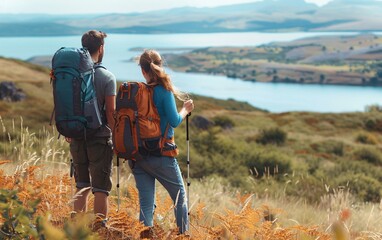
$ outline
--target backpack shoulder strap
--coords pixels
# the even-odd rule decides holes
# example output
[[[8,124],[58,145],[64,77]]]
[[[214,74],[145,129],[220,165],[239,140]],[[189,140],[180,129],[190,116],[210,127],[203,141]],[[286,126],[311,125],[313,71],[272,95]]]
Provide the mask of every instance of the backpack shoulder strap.
[[[94,69],[101,68],[102,68],[106,70],[108,69],[106,67],[101,64],[103,63],[98,63],[94,65]]]

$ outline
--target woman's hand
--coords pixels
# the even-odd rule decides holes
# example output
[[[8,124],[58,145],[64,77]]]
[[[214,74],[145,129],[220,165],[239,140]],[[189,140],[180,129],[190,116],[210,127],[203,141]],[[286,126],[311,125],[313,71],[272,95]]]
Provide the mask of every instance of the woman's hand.
[[[180,116],[181,114],[182,118],[184,118],[190,113],[191,113],[194,108],[193,100],[192,99],[185,101],[183,104],[183,106],[180,112]]]
[[[186,101],[185,101],[183,105],[183,108],[185,108],[187,112],[187,113],[191,113],[194,108],[193,100],[191,99]]]

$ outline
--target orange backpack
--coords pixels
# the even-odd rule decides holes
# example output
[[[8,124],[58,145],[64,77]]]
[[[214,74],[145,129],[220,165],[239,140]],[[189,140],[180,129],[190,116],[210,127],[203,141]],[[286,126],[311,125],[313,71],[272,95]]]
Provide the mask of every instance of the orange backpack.
[[[161,134],[160,123],[160,117],[153,99],[154,91],[154,87],[141,82],[124,82],[119,89],[116,98],[116,104],[115,125],[112,136],[113,136],[114,150],[118,157],[130,160],[140,160],[143,155],[168,156],[176,156],[178,151],[173,138],[167,138],[169,124],[167,127],[163,138]]]

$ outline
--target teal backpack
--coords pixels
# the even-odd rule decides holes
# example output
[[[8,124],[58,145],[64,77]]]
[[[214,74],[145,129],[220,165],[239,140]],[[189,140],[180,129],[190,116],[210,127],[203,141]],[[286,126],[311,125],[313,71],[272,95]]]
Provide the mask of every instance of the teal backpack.
[[[98,105],[94,82],[94,64],[88,50],[81,48],[70,48],[62,47],[53,56],[52,61],[51,82],[53,87],[54,107],[55,124],[57,129],[60,134],[66,137],[79,139],[84,138],[88,135],[94,132],[102,126],[102,119]],[[53,117],[52,113],[51,122]]]

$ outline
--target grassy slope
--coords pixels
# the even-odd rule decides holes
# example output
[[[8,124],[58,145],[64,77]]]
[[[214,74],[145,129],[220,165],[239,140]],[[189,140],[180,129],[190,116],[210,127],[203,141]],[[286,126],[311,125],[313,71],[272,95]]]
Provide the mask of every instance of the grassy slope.
[[[50,118],[50,114],[53,109],[52,98],[49,74],[49,70],[38,66],[20,61],[0,58],[0,81],[10,81],[15,82],[16,86],[26,93],[27,97],[25,101],[14,103],[0,101],[0,114],[5,121],[9,121],[15,119],[19,119],[20,116],[23,116],[26,125],[34,129],[40,129],[44,125],[48,125]]]
[[[307,224],[319,224],[323,230],[329,225],[327,215],[337,216],[337,211],[347,207],[351,208],[356,219],[351,231],[377,231],[380,227],[378,214],[374,213],[374,205],[361,206],[353,197],[347,197],[346,193],[335,192],[338,186],[332,184],[325,191],[325,184],[340,183],[332,181],[344,176],[351,188],[355,183],[350,181],[360,179],[352,173],[348,174],[345,169],[330,176],[324,177],[344,162],[358,164],[362,169],[355,170],[357,174],[368,174],[372,169],[380,172],[382,163],[368,164],[356,159],[353,153],[360,148],[368,147],[379,151],[382,147],[382,138],[379,132],[366,132],[365,121],[371,118],[382,118],[381,114],[372,113],[325,114],[297,112],[278,114],[267,113],[251,107],[247,104],[213,99],[194,95],[196,107],[190,122],[199,115],[213,121],[217,116],[227,117],[236,124],[232,129],[203,131],[191,126],[191,176],[201,171],[223,167],[227,169],[228,174],[216,172],[208,177],[206,173],[204,182],[195,182],[192,186],[192,198],[206,200],[211,196],[203,190],[214,180],[210,176],[219,176],[218,187],[214,187],[217,198],[210,199],[220,206],[224,205],[228,207],[230,198],[219,199],[219,194],[234,196],[233,192],[222,193],[216,192],[226,184],[231,184],[226,179],[245,177],[245,190],[255,194],[257,207],[265,204],[288,211],[280,220],[293,224],[290,219]],[[17,119],[22,115],[25,125],[37,131],[48,124],[52,107],[52,98],[48,70],[18,61],[0,58],[1,65],[6,67],[0,69],[0,80],[10,80],[16,82],[17,86],[26,91],[28,96],[26,101],[19,103],[8,103],[0,102],[2,119],[9,123],[13,118]],[[255,180],[247,175],[248,169],[242,167],[240,158],[231,156],[241,156],[245,158],[245,154],[263,156],[289,159],[292,165],[293,172],[281,172],[274,178],[261,177]],[[288,133],[287,141],[282,146],[263,146],[252,141],[261,131],[271,127],[277,127]],[[47,147],[55,136],[48,135],[38,144],[41,149],[36,153],[43,159],[48,156],[48,162],[62,161],[67,158],[67,144],[61,142],[54,148],[58,155],[49,155]],[[199,156],[199,149],[195,145],[205,138],[217,141],[217,147],[231,146],[236,152],[224,151],[220,153],[213,149],[209,152],[210,156]],[[179,161],[184,173],[186,172],[185,159],[186,145],[184,123],[176,131],[176,137],[181,153]],[[361,144],[354,139],[359,133],[368,134],[375,139],[374,145]],[[14,140],[11,147],[3,147],[1,154],[12,159],[13,147],[23,150]],[[339,143],[343,144],[344,153],[340,156],[330,147]],[[32,135],[26,144],[32,146],[35,140]],[[215,206],[207,206],[208,211],[219,211]],[[35,156],[25,153],[19,159]],[[264,169],[258,169],[260,176],[264,174]],[[310,177],[308,171],[313,173],[315,177]],[[308,202],[315,202],[313,208]],[[236,176],[235,169],[241,170]],[[212,133],[216,138],[211,139]],[[365,182],[371,185],[374,182]],[[349,169],[355,169],[349,165]],[[374,221],[370,223],[366,219]]]

